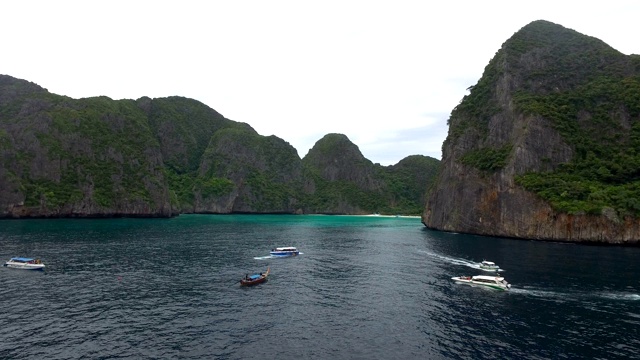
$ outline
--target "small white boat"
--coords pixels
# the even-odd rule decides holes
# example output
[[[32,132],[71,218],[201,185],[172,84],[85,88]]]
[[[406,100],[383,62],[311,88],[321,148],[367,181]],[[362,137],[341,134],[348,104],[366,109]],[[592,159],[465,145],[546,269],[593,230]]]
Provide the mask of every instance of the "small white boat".
[[[479,265],[480,269],[487,271],[497,271],[500,269],[499,266],[494,263],[494,262],[483,260]]]
[[[296,247],[278,247],[276,248],[271,250],[270,253],[273,256],[282,256],[280,257],[289,256],[295,256],[300,254],[300,253]]]
[[[27,258],[19,257],[12,258],[3,265],[6,267],[19,269],[30,270],[44,270],[45,266],[40,259]]]
[[[462,283],[472,285],[477,285],[499,290],[505,291],[510,289],[511,285],[502,277],[498,276],[492,276],[479,275],[475,276],[469,276],[451,277],[457,283]]]

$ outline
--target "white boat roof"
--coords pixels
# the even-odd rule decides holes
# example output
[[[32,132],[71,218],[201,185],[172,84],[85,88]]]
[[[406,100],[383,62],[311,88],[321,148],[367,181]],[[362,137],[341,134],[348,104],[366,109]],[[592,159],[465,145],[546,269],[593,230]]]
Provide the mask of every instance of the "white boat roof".
[[[490,261],[482,261],[483,264],[491,265],[495,265],[495,263]]]
[[[503,280],[503,277],[496,276],[480,275],[475,275],[477,276],[473,276],[472,279],[480,279],[491,280],[495,280],[499,281]]]
[[[277,247],[276,250],[279,251],[293,250],[297,250],[297,248],[295,247]]]

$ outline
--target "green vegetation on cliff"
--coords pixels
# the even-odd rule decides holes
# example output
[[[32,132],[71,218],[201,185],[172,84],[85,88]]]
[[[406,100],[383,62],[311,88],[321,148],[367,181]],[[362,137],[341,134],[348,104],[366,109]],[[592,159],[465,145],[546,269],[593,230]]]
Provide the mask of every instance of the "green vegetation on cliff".
[[[567,164],[553,164],[554,171],[547,172],[532,172],[516,177],[516,182],[546,200],[557,210],[562,212],[600,214],[603,209],[612,208],[622,215],[640,216],[640,172],[640,57],[636,55],[626,56],[599,40],[546,21],[536,21],[524,27],[508,40],[487,66],[478,84],[471,88],[471,92],[452,113],[450,135],[447,141],[454,141],[470,126],[476,126],[479,139],[486,139],[488,132],[487,119],[495,114],[499,88],[503,92],[510,92],[515,113],[527,116],[539,116],[547,120],[573,150],[573,159]],[[497,171],[507,164],[512,146],[508,144],[500,148],[486,147],[470,150],[460,158],[461,163],[483,170]]]
[[[19,177],[20,188],[24,193],[24,205],[29,206],[38,206],[56,213],[81,202],[103,207],[112,207],[117,202],[124,203],[133,201],[151,202],[149,190],[143,179],[154,179],[160,166],[150,162],[145,152],[157,146],[157,142],[149,133],[145,115],[139,110],[133,101],[128,100],[114,101],[105,97],[90,98],[75,100],[45,92],[24,93],[22,97],[14,98],[0,114],[0,120],[4,123],[13,123],[15,127],[25,129],[27,133],[9,135],[6,129],[6,161],[4,165]],[[90,188],[90,192],[82,190]]]
[[[497,170],[504,167],[507,163],[508,157],[512,149],[512,145],[506,145],[499,148],[483,148],[471,151],[462,156],[461,162],[466,165],[472,166],[480,170],[489,171]]]
[[[391,196],[390,206],[381,208],[383,213],[392,214],[396,214],[419,215],[423,210],[426,199],[426,194],[428,189],[432,184],[436,176],[440,165],[440,161],[430,157],[419,155],[413,155],[403,159],[397,164],[388,168],[383,177],[387,185],[388,192]]]
[[[508,42],[507,51],[514,57],[522,52],[531,51],[541,46],[545,49],[547,65],[528,75],[530,85],[536,82],[546,84],[541,90],[523,89],[515,93],[514,102],[520,111],[528,115],[539,115],[551,121],[554,127],[574,150],[574,157],[570,163],[561,165],[556,171],[545,173],[530,173],[516,178],[518,183],[550,202],[556,210],[572,213],[582,212],[600,214],[604,208],[612,208],[622,215],[640,216],[640,135],[640,76],[637,59],[623,55],[601,41],[555,25],[543,22],[529,26]],[[551,91],[555,83],[557,90]]]
[[[554,126],[568,143],[575,149],[575,156],[571,163],[560,167],[556,171],[549,173],[530,173],[517,178],[519,184],[539,194],[559,210],[573,213],[583,211],[590,213],[598,213],[605,208],[613,208],[622,214],[640,215],[640,140],[640,76],[622,78],[602,77],[593,80],[571,91],[540,96],[520,95],[515,98],[519,107],[526,113],[540,115],[552,121]]]
[[[495,83],[500,75],[499,68],[498,57],[496,56],[485,68],[483,75],[477,84],[469,87],[470,94],[465,96],[458,106],[453,109],[450,118],[447,123],[450,127],[449,131],[449,135],[452,139],[457,138],[463,134],[467,128],[471,127],[485,138],[488,134],[488,126],[490,118],[501,110],[501,108],[495,98]],[[461,121],[451,122],[455,118],[459,118]]]
[[[418,155],[407,157],[394,166],[386,167],[372,163],[363,156],[356,145],[350,142],[346,136],[341,134],[329,134],[318,141],[303,160],[307,178],[313,180],[315,191],[308,194],[303,201],[304,206],[311,212],[330,213],[336,212],[349,213],[373,213],[419,215],[423,208],[427,189],[434,180],[440,160]]]
[[[207,147],[212,136],[220,129],[232,127],[243,127],[250,129],[246,124],[234,122],[225,118],[214,110],[198,101],[192,99],[174,96],[172,97],[155,99],[143,98],[137,100],[138,106],[147,113],[149,125],[154,135],[160,142],[164,163],[170,167],[181,173],[196,171],[199,167],[201,158]]]
[[[49,93],[38,85],[0,74],[0,180],[0,217],[95,216],[170,216],[181,212],[254,213],[356,213],[369,212],[418,214],[424,202],[424,192],[432,180],[439,161],[418,156],[408,158],[392,168],[371,164],[344,135],[332,134],[317,144],[317,150],[304,162],[289,143],[274,136],[261,136],[247,124],[231,121],[200,102],[180,97],[115,101],[106,97],[74,99]]]

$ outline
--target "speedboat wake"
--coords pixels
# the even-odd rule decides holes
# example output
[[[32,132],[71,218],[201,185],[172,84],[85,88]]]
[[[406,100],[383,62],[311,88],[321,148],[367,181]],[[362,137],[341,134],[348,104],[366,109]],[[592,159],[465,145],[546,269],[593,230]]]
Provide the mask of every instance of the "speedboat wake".
[[[489,271],[480,267],[480,263],[461,258],[457,258],[449,257],[430,252],[429,251],[419,250],[419,251],[445,263],[464,266],[478,270]],[[501,269],[498,269],[496,270],[490,270],[493,272],[498,271],[500,272],[505,270]]]
[[[590,303],[590,299],[605,299],[615,301],[640,301],[640,294],[624,292],[600,292],[566,291],[561,291],[545,290],[537,288],[527,287],[521,287],[523,288],[514,289],[510,292],[513,293],[518,294],[562,302],[573,301],[579,302],[585,304]]]

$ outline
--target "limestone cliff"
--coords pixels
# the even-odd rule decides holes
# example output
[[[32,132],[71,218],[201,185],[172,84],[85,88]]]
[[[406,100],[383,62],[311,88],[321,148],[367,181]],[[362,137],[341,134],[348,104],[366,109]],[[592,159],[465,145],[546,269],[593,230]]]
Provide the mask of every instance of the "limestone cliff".
[[[223,179],[229,181],[228,190],[209,194],[199,189],[195,191],[196,201],[194,212],[229,213],[301,213],[299,201],[303,180],[301,162],[296,150],[290,144],[275,136],[261,136],[249,129],[227,129],[217,132],[211,139],[208,147],[202,158],[198,172],[199,177],[206,179]]]
[[[157,141],[148,130],[146,119],[134,102],[129,100],[116,101],[103,97],[76,100],[52,94],[37,85],[6,76],[0,76],[0,217],[30,217],[171,216],[174,212],[169,201],[169,191],[163,170],[162,155]]]
[[[427,187],[433,180],[440,162],[435,159],[418,155],[410,156],[393,166],[385,167],[378,164],[374,164],[363,156],[358,147],[342,134],[328,134],[319,140],[303,159],[305,186],[304,211],[313,213],[346,214],[369,214],[377,212],[389,214],[408,213],[419,213],[424,201]]]
[[[167,217],[183,213],[331,213],[354,214],[378,212],[418,214],[422,209],[426,182],[430,183],[440,161],[415,155],[396,168],[373,165],[344,135],[332,134],[317,144],[304,163],[290,144],[275,136],[262,136],[247,124],[230,120],[198,101],[177,96],[153,99],[146,97],[135,100],[113,100],[106,97],[74,99],[54,94],[31,82],[0,74],[0,218],[59,217],[112,217],[116,216]]]
[[[309,182],[306,187],[311,195],[308,212],[318,213],[359,214],[369,214],[380,211],[377,208],[383,203],[379,198],[380,191],[384,184],[380,176],[376,176],[376,170],[373,163],[364,157],[357,146],[352,143],[344,134],[328,134],[319,140],[302,160],[308,175]]]
[[[640,149],[640,100],[638,96],[640,67],[637,55],[625,56],[599,40],[546,21],[536,21],[523,28],[506,41],[487,66],[482,77],[453,111],[449,120],[449,134],[443,145],[442,168],[429,193],[422,221],[429,228],[447,231],[508,237],[562,241],[637,244],[640,237],[639,205],[632,201],[623,201],[624,194],[637,198],[636,188],[639,183],[640,167],[636,154]]]

